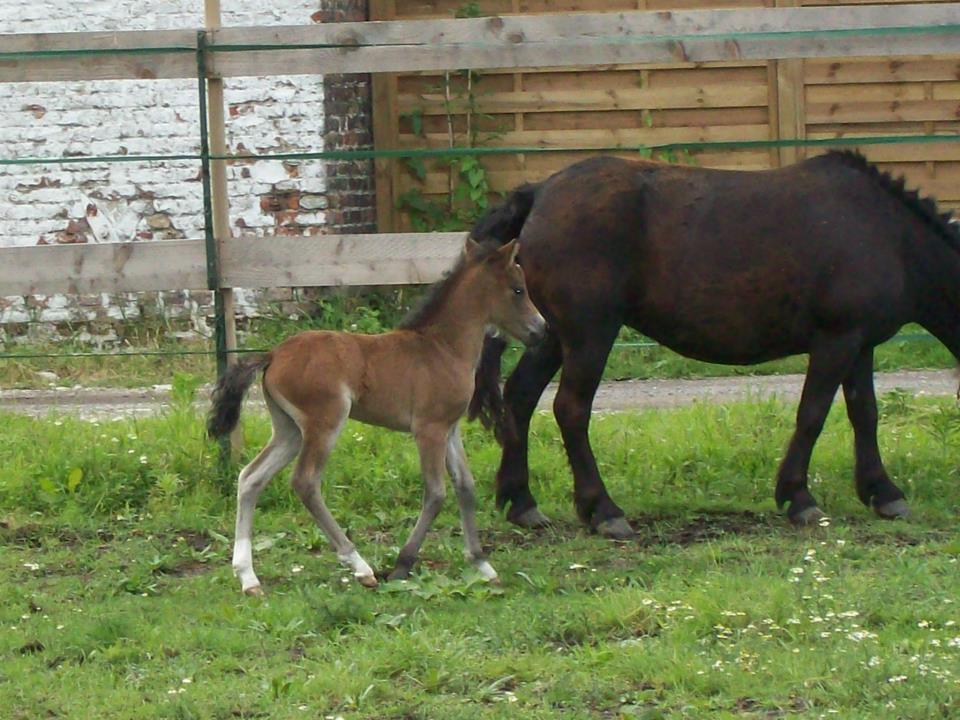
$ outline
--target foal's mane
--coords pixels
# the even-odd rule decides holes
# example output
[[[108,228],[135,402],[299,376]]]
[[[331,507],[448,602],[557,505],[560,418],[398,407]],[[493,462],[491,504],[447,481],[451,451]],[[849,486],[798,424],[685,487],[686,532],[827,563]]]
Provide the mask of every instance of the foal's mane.
[[[454,289],[459,283],[467,267],[484,261],[495,254],[502,246],[498,241],[485,240],[478,243],[480,247],[469,261],[465,253],[461,253],[454,265],[446,272],[442,278],[431,286],[417,304],[401,321],[397,326],[398,329],[418,330],[428,325],[436,318],[440,309],[446,302]]]
[[[826,158],[853,168],[867,175],[889,194],[900,201],[955,249],[960,251],[960,226],[950,221],[954,218],[951,212],[940,212],[933,197],[920,197],[918,190],[906,190],[906,179],[902,176],[895,178],[891,173],[882,171],[858,152],[850,150],[831,150],[826,154]]]

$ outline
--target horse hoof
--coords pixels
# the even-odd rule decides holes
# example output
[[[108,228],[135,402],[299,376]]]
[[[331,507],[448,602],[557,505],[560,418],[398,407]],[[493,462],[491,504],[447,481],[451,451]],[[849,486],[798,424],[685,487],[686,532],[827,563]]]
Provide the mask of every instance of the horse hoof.
[[[251,587],[243,589],[244,594],[248,596],[254,597],[260,597],[264,596],[264,592],[259,584]]]
[[[607,538],[615,540],[628,540],[634,537],[634,531],[623,516],[608,519],[601,522],[596,526],[596,531],[601,535]]]
[[[828,516],[815,505],[807,508],[795,514],[789,516],[791,523],[796,527],[809,527],[817,525]]]
[[[410,574],[410,569],[403,567],[397,567],[388,575],[387,580],[389,582],[400,580],[405,580],[409,578]]]
[[[370,575],[356,576],[356,578],[361,585],[367,588],[374,588],[378,587],[378,581],[375,575]]]
[[[886,519],[905,519],[909,517],[910,513],[910,508],[906,501],[902,498],[880,505],[874,505],[874,512],[880,517]]]
[[[508,515],[508,520],[512,523],[526,529],[541,529],[547,527],[551,524],[551,520],[540,511],[538,507],[534,506],[516,515]]]

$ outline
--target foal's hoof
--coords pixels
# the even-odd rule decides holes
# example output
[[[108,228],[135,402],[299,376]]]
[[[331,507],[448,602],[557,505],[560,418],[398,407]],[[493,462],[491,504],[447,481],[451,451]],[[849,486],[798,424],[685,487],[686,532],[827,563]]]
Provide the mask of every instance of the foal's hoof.
[[[910,509],[906,501],[902,498],[879,505],[873,504],[874,512],[880,517],[886,519],[905,519],[909,517],[910,513]]]
[[[790,522],[796,527],[811,527],[817,525],[828,516],[815,505],[806,508],[798,513],[789,515]]]
[[[605,520],[597,524],[595,528],[596,532],[604,537],[615,540],[628,540],[634,537],[634,531],[624,517],[620,516]]]
[[[369,575],[356,576],[357,581],[364,587],[369,588],[374,588],[378,587],[378,581],[374,574]]]
[[[530,529],[541,529],[547,527],[551,524],[551,520],[540,511],[538,507],[534,506],[522,512],[517,514],[508,513],[507,518],[510,522],[523,528]]]
[[[260,597],[264,596],[264,592],[259,584],[251,587],[243,589],[244,595],[251,596]]]

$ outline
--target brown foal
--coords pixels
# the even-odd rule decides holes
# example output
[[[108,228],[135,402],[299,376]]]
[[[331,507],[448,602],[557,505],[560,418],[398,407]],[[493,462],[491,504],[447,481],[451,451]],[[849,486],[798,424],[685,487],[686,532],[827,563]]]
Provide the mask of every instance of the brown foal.
[[[468,468],[458,426],[474,390],[474,378],[487,326],[493,325],[529,344],[542,337],[546,323],[527,295],[523,272],[516,262],[516,242],[500,247],[467,239],[462,255],[447,277],[436,285],[423,306],[395,330],[378,336],[320,331],[298,333],[264,355],[234,365],[219,382],[213,393],[208,429],[214,437],[230,432],[237,424],[244,394],[262,368],[263,395],[273,423],[270,443],[240,472],[233,566],[245,593],[258,594],[262,591],[252,563],[252,524],[256,500],[268,481],[299,454],[292,478],[293,488],[334,547],[341,562],[350,567],[362,586],[376,587],[377,577],[325,506],[318,478],[348,417],[415,435],[425,487],[420,516],[388,579],[407,578],[425,537],[445,498],[444,466],[450,475],[458,498],[467,559],[490,581],[498,577],[482,553],[475,522],[474,480]]]

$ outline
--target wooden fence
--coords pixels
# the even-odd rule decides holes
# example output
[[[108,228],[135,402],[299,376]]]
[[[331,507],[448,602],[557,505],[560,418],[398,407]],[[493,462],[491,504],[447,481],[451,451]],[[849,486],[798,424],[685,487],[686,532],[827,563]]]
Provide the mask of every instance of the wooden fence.
[[[475,137],[479,145],[582,149],[721,141],[757,141],[942,134],[960,132],[960,55],[921,48],[905,33],[867,47],[860,40],[789,53],[785,36],[769,40],[782,52],[726,54],[677,52],[652,63],[539,68],[509,68],[484,71],[467,86],[459,74],[446,81],[442,72],[383,73],[375,78],[375,137],[379,147],[438,148]],[[481,13],[521,13],[533,19],[562,9],[619,12],[647,9],[677,15],[680,8],[738,8],[740,12],[709,17],[778,17],[790,20],[765,24],[766,29],[799,29],[798,18],[821,18],[837,29],[853,27],[845,21],[859,10],[908,21],[926,12],[945,18],[955,11],[947,4],[928,3],[921,7],[882,0],[883,8],[857,8],[862,0],[572,0],[478,0]],[[960,207],[960,143],[892,144],[859,148],[872,159],[938,198],[946,207]],[[378,214],[381,229],[410,229],[410,218],[396,209],[399,197],[412,190],[434,200],[450,191],[450,168],[442,162],[427,162],[425,178],[396,159],[378,164]],[[788,147],[708,148],[681,153],[677,159],[717,168],[765,169],[786,164],[823,150]],[[492,190],[504,191],[524,181],[539,180],[582,156],[582,152],[506,155],[482,159]],[[371,6],[377,19],[421,19],[454,15],[468,7],[460,0],[375,0]],[[789,11],[752,10],[774,6],[830,5]],[[735,32],[736,24],[712,24],[715,32]],[[694,25],[678,23],[672,26],[684,33]],[[740,46],[739,37],[726,40]]]
[[[662,137],[741,140],[767,137],[800,117],[783,95],[771,102],[771,61],[776,63],[777,87],[803,82],[811,92],[804,92],[803,123],[797,123],[798,135],[830,134],[838,124],[862,121],[865,133],[887,120],[899,123],[933,123],[932,129],[955,128],[954,121],[928,120],[957,100],[956,60],[927,60],[918,64],[856,60],[864,58],[960,55],[960,4],[923,4],[906,7],[872,6],[556,14],[436,20],[428,19],[271,28],[210,28],[204,31],[116,32],[0,36],[0,82],[196,77],[201,53],[208,83],[237,76],[370,72],[430,73],[449,68],[495,69],[508,79],[490,99],[518,122],[500,141],[519,144],[533,140],[528,132],[556,145],[633,145]],[[215,240],[220,256],[208,274],[209,247],[202,240],[0,249],[0,294],[175,289],[357,284],[432,282],[460,248],[460,234],[387,234],[277,238],[230,237],[221,221]],[[849,113],[845,88],[864,79],[905,79],[920,81],[922,95],[898,98],[899,114],[890,110],[890,83],[877,82],[858,92],[857,103],[877,103],[876,114],[866,121]],[[501,188],[542,173],[570,159],[561,155],[504,160],[493,172]],[[396,78],[377,87],[378,103],[417,88]],[[652,126],[616,127],[624,113],[641,116],[649,104],[657,114]],[[554,118],[607,115],[617,120],[597,128],[580,126],[577,120],[558,127]],[[740,166],[762,167],[773,162],[768,151],[738,152]],[[378,186],[395,192],[398,176],[378,160]],[[421,144],[400,132],[384,135],[381,119],[377,136],[402,148]],[[802,77],[785,64],[800,58],[838,58],[844,61],[804,64]],[[946,190],[952,183],[934,160],[937,187]],[[719,113],[736,118],[727,124],[705,124]],[[620,89],[611,94],[598,83],[608,76]],[[944,145],[943,152],[956,159],[960,145]],[[531,75],[526,68],[564,68]],[[445,11],[438,5],[429,5],[430,13]],[[396,114],[386,124],[399,126]]]

